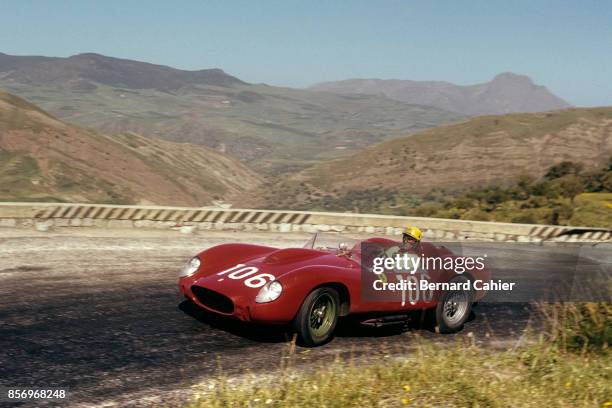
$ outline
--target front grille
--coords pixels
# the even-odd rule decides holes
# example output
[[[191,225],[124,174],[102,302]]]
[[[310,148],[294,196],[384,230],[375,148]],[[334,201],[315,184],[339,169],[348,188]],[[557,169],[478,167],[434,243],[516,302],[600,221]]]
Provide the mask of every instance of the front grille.
[[[206,288],[198,286],[192,286],[191,289],[193,293],[201,304],[209,308],[217,311],[223,313],[232,313],[234,310],[234,305],[231,299],[228,298],[228,297],[217,292]]]

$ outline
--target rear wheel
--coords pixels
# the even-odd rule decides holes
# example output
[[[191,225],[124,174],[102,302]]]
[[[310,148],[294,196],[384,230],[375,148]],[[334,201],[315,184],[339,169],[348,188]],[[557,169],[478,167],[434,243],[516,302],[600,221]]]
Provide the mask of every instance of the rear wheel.
[[[314,290],[305,299],[294,321],[294,326],[297,333],[300,344],[309,347],[318,346],[323,344],[330,340],[337,323],[339,306],[339,297],[337,291],[331,288],[323,287]]]
[[[441,333],[453,333],[461,330],[464,324],[468,319],[471,312],[473,295],[471,290],[466,290],[463,289],[454,291],[447,291],[441,294],[439,301],[435,310],[435,323],[437,331]],[[450,282],[464,283],[470,280],[466,277],[461,275],[452,279]]]

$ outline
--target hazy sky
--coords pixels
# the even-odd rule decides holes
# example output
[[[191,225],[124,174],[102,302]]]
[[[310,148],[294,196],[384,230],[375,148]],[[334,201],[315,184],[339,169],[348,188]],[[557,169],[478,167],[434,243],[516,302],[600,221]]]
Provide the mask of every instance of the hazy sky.
[[[364,77],[428,80],[444,80],[460,84],[469,84],[488,81],[497,73],[509,71],[528,75],[571,103],[578,105],[612,105],[612,1],[413,1],[182,1],[47,1],[1,0],[0,5],[0,52],[19,55],[70,56],[84,51],[163,64],[185,69],[218,67],[246,81],[298,87],[307,86],[320,81]]]

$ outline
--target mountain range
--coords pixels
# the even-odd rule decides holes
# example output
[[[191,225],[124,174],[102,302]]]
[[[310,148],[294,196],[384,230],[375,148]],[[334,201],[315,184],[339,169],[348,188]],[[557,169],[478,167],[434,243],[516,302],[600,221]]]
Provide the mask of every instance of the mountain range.
[[[544,112],[473,116],[481,113],[560,109],[569,105],[523,75],[501,74],[489,83],[465,87],[439,82],[353,80],[323,84],[306,90],[247,83],[218,69],[191,71],[88,53],[65,58],[0,56],[0,87],[12,92],[0,92],[0,199],[172,204],[202,206],[217,200],[271,208],[354,210],[351,197],[373,198],[418,195],[422,197],[433,190],[450,192],[487,185],[508,183],[523,174],[538,177],[554,163],[567,159],[593,167],[612,154],[612,108],[566,109]]]
[[[487,83],[463,86],[441,81],[384,80],[380,79],[352,79],[340,81],[319,83],[309,88],[313,90],[342,94],[382,95],[398,101],[409,103],[419,103],[471,116],[524,112],[540,112],[568,108],[570,104],[550,92],[546,87],[534,84],[528,76],[511,73],[501,73]]]
[[[275,174],[302,169],[314,163],[396,136],[464,119],[464,115],[421,104],[409,104],[378,95],[343,95],[246,83],[217,69],[186,71],[163,66],[87,53],[65,58],[0,55],[0,88],[31,101],[60,119],[110,134],[128,132],[178,142],[186,142],[208,146],[234,156],[267,174]]]

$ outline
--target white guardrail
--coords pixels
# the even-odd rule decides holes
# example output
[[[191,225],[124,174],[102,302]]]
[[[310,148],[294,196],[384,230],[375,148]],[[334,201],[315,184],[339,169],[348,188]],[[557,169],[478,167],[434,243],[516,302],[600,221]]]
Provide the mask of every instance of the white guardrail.
[[[612,229],[600,228],[555,226],[456,220],[418,217],[409,217],[363,214],[296,211],[283,211],[205,207],[200,208],[178,207],[64,203],[9,203],[0,203],[0,227],[29,228],[45,231],[55,228],[70,227],[133,228],[148,228],[177,229],[185,233],[192,233],[201,230],[222,230],[300,232],[317,232],[360,233],[398,235],[407,225],[415,225],[422,228],[427,239],[537,242],[550,240],[559,241],[590,241],[595,242],[612,241]]]

